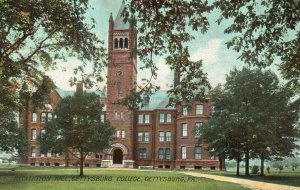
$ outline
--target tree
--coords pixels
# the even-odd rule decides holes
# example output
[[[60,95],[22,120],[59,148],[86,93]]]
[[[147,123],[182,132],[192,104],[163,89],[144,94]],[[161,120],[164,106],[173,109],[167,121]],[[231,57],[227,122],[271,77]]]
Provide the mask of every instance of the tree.
[[[204,124],[202,131],[204,141],[208,144],[208,148],[216,154],[237,160],[237,164],[244,156],[246,165],[246,175],[249,175],[249,159],[259,157],[262,161],[261,169],[263,169],[264,160],[273,157],[291,156],[293,150],[298,147],[295,143],[299,135],[299,130],[295,125],[298,119],[298,115],[299,107],[295,106],[291,101],[294,94],[292,90],[279,85],[279,81],[275,74],[270,71],[263,71],[256,69],[243,68],[240,72],[236,69],[230,72],[226,79],[226,83],[223,88],[219,87],[212,93],[212,98],[215,103],[215,111],[207,123]]]
[[[114,129],[110,125],[108,121],[101,121],[102,107],[99,100],[99,96],[94,93],[87,93],[85,92],[81,93],[77,92],[74,96],[69,96],[61,100],[55,111],[55,118],[46,124],[45,128],[45,133],[40,136],[38,140],[39,141],[42,153],[46,153],[49,151],[56,153],[69,153],[80,160],[80,176],[83,176],[83,164],[85,159],[88,154],[93,153],[100,152],[109,147],[112,137],[114,133]]]
[[[11,110],[6,110],[5,113],[1,112],[0,113],[0,114],[4,116],[5,117],[1,117],[0,124],[0,151],[3,151],[11,154],[14,159],[20,160],[24,159],[27,155],[27,146],[25,133],[23,128],[19,128],[16,119],[16,114],[10,111]]]
[[[220,11],[220,15],[218,19],[218,23],[229,20],[233,21],[230,26],[225,29],[225,33],[230,34],[235,34],[231,40],[227,42],[227,47],[232,48],[238,52],[240,52],[240,59],[247,64],[263,67],[276,63],[276,59],[280,59],[279,68],[284,78],[288,80],[290,85],[295,87],[300,86],[300,45],[300,31],[299,27],[300,19],[300,0],[295,0],[277,1],[269,0],[256,1],[254,0],[246,1],[218,0],[213,3],[214,7]]]
[[[82,72],[82,80],[87,86],[91,86],[93,81],[102,81],[100,73],[106,63],[105,49],[102,47],[102,43],[91,30],[94,26],[94,21],[92,18],[92,23],[88,25],[85,14],[89,7],[88,0],[75,1],[67,0],[58,1],[54,0],[44,0],[40,1],[28,0],[5,0],[0,2],[0,78],[1,86],[8,88],[17,89],[14,91],[5,91],[1,88],[0,94],[5,94],[10,93],[17,98],[14,102],[18,104],[18,92],[27,91],[21,87],[26,86],[33,90],[36,86],[36,82],[42,79],[45,71],[51,68],[55,68],[58,61],[67,61],[68,57],[77,57],[82,63],[74,72],[78,73]],[[92,75],[84,71],[84,66],[89,63],[94,65]],[[0,105],[6,105],[10,103],[10,99],[1,98]],[[75,77],[72,82],[76,81]]]
[[[44,84],[48,84],[44,71],[55,68],[58,61],[67,61],[67,57],[77,57],[83,64],[76,68],[74,72],[84,72],[84,66],[88,63],[93,63],[93,74],[86,73],[82,74],[82,79],[87,86],[91,86],[92,82],[102,80],[100,73],[106,63],[105,51],[100,40],[94,34],[90,32],[94,24],[93,19],[91,24],[87,24],[85,14],[89,7],[88,0],[75,1],[67,0],[58,1],[54,0],[44,0],[40,1],[28,0],[5,0],[0,2],[0,92],[1,96],[0,101],[0,118],[6,121],[0,124],[0,130],[4,133],[11,134],[7,121],[13,120],[17,117],[12,117],[11,114],[20,110],[26,114],[29,105],[29,101],[34,100],[33,105],[44,104],[45,95],[49,94],[49,88]],[[6,146],[10,144],[8,139],[1,141],[0,146]],[[18,139],[16,135],[10,135],[9,139],[14,138],[17,143]],[[73,82],[77,79],[73,78]]]
[[[126,10],[124,14],[127,18],[134,17],[139,26],[141,55],[162,55],[166,53],[175,53],[182,50],[185,42],[193,39],[193,36],[186,29],[199,30],[204,34],[208,29],[210,24],[208,20],[210,13],[214,10],[213,15],[217,10],[220,14],[216,21],[220,24],[222,22],[232,22],[224,31],[227,34],[236,34],[227,44],[228,48],[232,48],[238,52],[241,52],[240,59],[244,62],[253,65],[264,67],[274,64],[277,57],[281,60],[279,68],[284,78],[288,79],[290,84],[300,86],[299,48],[300,34],[299,26],[300,16],[300,2],[297,0],[280,1],[264,0],[258,2],[254,0],[247,1],[217,0],[212,3],[206,1],[196,0],[186,1],[143,0],[139,1],[129,1]],[[146,67],[155,70],[155,65],[148,61]]]

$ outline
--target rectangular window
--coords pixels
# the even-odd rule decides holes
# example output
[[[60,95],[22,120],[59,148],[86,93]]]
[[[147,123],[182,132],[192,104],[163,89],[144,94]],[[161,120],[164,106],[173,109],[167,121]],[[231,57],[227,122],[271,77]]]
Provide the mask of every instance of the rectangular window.
[[[167,132],[166,133],[166,141],[171,141],[171,132],[169,131]]]
[[[187,124],[185,123],[184,122],[181,126],[181,133],[182,137],[186,137],[187,135]]]
[[[32,122],[37,122],[37,113],[33,112],[32,115]]]
[[[36,157],[36,149],[37,148],[33,147],[31,149],[31,157]]]
[[[181,157],[182,159],[186,159],[187,150],[185,146],[182,146],[181,149]]]
[[[145,123],[150,123],[150,115],[149,114],[145,114]]]
[[[142,149],[138,149],[138,155],[139,159],[147,159],[147,153],[145,148],[140,148]]]
[[[47,118],[47,113],[46,112],[42,112],[41,115],[41,122],[46,122]]]
[[[201,154],[202,150],[200,146],[196,146],[195,149],[195,159],[201,159]]]
[[[201,104],[197,104],[196,107],[196,115],[202,115],[203,113],[203,105]]]
[[[165,121],[165,114],[164,113],[160,113],[159,115],[159,119],[160,123],[164,123]]]
[[[200,129],[201,131],[201,127],[203,123],[201,122],[196,122],[195,125],[195,129],[194,133],[195,137],[199,137],[201,134]]]
[[[116,134],[117,138],[120,138],[121,137],[119,129],[117,132],[116,130]]]
[[[142,142],[143,140],[143,134],[144,133],[140,132],[138,134],[138,142]]]
[[[51,152],[47,152],[47,157],[52,157],[52,156]]]
[[[122,130],[121,134],[121,138],[123,138],[124,140],[125,136],[125,130]]]
[[[166,148],[165,151],[165,159],[170,160],[171,158],[171,152],[170,148]]]
[[[105,115],[103,114],[101,114],[100,119],[101,122],[104,122],[105,120]]]
[[[53,114],[51,112],[47,114],[47,121],[51,121],[53,117]]]
[[[165,132],[159,132],[159,141],[161,142],[165,141]]]
[[[145,142],[149,142],[149,132],[145,132],[144,135],[144,140]]]
[[[164,159],[164,150],[161,148],[159,148],[158,153],[158,159]]]
[[[144,115],[140,114],[138,116],[138,122],[139,124],[143,123],[143,116]]]
[[[46,157],[44,156],[46,155],[41,153],[41,157]]]
[[[188,115],[188,110],[187,106],[183,106],[182,109],[182,115]]]
[[[36,134],[37,135],[36,133],[36,129],[32,129],[31,132],[31,138],[32,140],[36,140],[36,136],[37,138]]]
[[[167,123],[171,123],[171,114],[169,112],[167,115],[167,122],[166,120]]]
[[[43,134],[47,133],[46,132],[46,130],[45,129],[41,129],[40,133]]]
[[[120,113],[120,118],[123,119],[123,112]]]

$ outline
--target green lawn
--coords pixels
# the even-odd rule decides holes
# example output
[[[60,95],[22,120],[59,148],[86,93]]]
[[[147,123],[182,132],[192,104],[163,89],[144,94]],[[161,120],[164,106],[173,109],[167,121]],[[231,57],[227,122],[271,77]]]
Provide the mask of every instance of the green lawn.
[[[277,184],[288,185],[293,186],[300,187],[300,169],[299,167],[294,171],[290,168],[284,168],[281,172],[277,169],[273,168],[272,167],[269,175],[266,171],[265,174],[266,175],[262,177],[258,175],[250,175],[249,177],[245,177],[244,174],[244,172],[240,172],[240,176],[236,176],[235,173],[236,172],[220,171],[200,171],[198,172],[204,173],[218,175],[247,179],[258,181],[268,182]]]
[[[151,170],[147,171],[135,170],[115,170],[100,168],[96,169],[88,168],[84,170],[86,176],[82,178],[78,177],[79,171],[75,168],[65,169],[67,168],[37,167],[25,167],[23,168],[18,168],[14,171],[12,171],[7,168],[2,168],[0,171],[0,190],[8,190],[12,189],[25,190],[56,189],[84,190],[93,189],[100,189],[111,190],[109,189],[136,190],[152,189],[161,190],[171,190],[182,189],[191,190],[195,189],[200,190],[244,190],[248,189],[239,185],[201,178],[195,178],[184,175],[176,171],[159,171]]]

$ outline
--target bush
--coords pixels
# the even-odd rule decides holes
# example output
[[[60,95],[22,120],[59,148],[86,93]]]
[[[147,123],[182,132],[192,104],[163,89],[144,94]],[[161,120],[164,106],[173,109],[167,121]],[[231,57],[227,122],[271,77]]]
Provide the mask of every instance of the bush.
[[[254,174],[258,174],[259,170],[259,166],[255,165],[251,168],[251,173]]]

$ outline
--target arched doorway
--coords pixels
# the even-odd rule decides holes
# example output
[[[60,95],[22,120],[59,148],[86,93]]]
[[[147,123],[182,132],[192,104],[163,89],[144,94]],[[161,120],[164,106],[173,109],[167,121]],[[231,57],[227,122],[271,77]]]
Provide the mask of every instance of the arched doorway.
[[[120,149],[115,149],[113,152],[113,164],[122,164],[123,158],[123,151]]]

